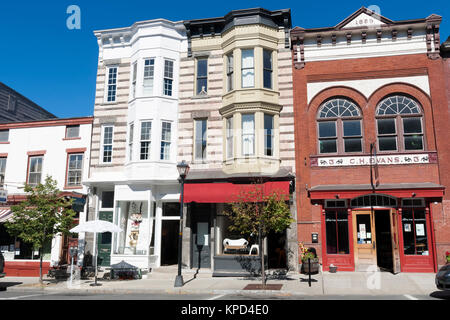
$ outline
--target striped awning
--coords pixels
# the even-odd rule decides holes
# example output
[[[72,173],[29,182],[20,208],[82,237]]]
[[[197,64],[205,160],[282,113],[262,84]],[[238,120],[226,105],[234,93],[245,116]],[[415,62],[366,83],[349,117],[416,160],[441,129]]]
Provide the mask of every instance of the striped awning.
[[[9,207],[5,209],[0,208],[0,223],[2,223],[10,220],[12,216],[12,212]]]

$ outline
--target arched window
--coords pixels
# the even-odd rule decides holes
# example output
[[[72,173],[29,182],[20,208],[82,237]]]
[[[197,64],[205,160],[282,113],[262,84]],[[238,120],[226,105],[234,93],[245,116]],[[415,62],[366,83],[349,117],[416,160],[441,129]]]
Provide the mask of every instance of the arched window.
[[[345,98],[334,98],[327,101],[319,108],[317,120],[318,126],[319,153],[336,153],[340,154],[345,153],[362,152],[362,143],[361,112],[357,105],[353,102]]]
[[[394,95],[383,99],[378,106],[376,112],[378,147],[378,151],[394,151],[423,150],[424,148],[423,137],[422,110],[418,103],[409,97],[401,95]]]

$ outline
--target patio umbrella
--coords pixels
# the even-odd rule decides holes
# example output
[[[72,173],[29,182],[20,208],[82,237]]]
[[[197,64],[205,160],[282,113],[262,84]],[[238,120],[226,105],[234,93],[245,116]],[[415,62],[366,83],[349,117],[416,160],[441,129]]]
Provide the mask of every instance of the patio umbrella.
[[[102,220],[93,220],[78,225],[69,231],[73,233],[88,232],[94,233],[94,241],[96,241],[97,233],[112,232],[120,232],[123,230],[116,225],[110,222]],[[97,285],[97,249],[95,244],[94,249],[95,255],[94,253],[95,265],[95,285]]]

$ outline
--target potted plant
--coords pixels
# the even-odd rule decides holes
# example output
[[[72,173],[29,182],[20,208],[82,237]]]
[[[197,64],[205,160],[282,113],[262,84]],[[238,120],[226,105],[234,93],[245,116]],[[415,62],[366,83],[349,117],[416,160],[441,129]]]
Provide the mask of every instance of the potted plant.
[[[450,264],[450,252],[448,251],[446,251],[446,263],[449,264]]]
[[[305,274],[309,274],[310,271],[311,273],[312,274],[317,274],[319,271],[319,259],[318,259],[316,254],[310,249],[312,248],[306,248],[301,242],[299,246],[300,248],[301,259],[302,263],[301,268],[301,273]]]

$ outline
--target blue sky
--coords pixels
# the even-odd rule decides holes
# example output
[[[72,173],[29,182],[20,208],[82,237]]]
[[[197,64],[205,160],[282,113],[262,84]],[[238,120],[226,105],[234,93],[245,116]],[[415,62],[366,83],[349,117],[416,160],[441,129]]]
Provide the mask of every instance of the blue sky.
[[[381,15],[393,20],[400,20],[424,18],[433,13],[441,15],[443,19],[440,30],[443,42],[450,34],[450,2],[441,0],[437,1],[368,1],[288,1],[284,0],[272,1],[248,1],[244,0],[210,1],[101,0],[72,0],[38,1],[2,0],[0,4],[0,25],[2,32],[0,44],[0,81],[11,87],[57,116],[62,118],[93,115],[98,49],[96,39],[93,34],[93,30],[121,27],[132,25],[136,21],[163,18],[173,21],[223,16],[231,10],[260,7],[272,10],[291,8],[293,26],[300,26],[306,28],[333,26],[337,24],[362,6],[377,5],[381,10]],[[81,10],[81,30],[69,30],[66,26],[66,21],[69,16],[66,12],[69,5],[78,5]]]

